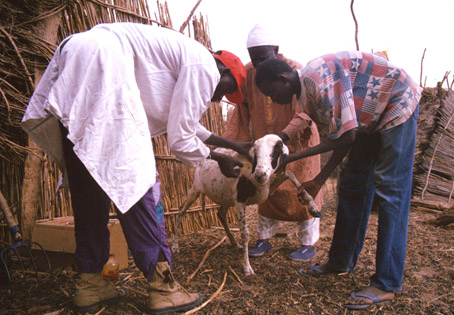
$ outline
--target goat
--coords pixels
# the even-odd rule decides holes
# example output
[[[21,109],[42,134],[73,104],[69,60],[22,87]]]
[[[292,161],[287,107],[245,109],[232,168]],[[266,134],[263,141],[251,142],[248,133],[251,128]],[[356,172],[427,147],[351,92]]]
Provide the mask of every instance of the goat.
[[[206,195],[214,202],[220,205],[217,215],[225,230],[232,245],[243,249],[243,267],[246,275],[255,274],[249,262],[248,249],[249,233],[246,218],[246,206],[263,203],[274,191],[277,187],[287,179],[291,180],[297,188],[301,185],[291,171],[276,172],[284,163],[284,155],[288,155],[289,151],[279,136],[270,134],[255,141],[250,153],[253,158],[252,164],[243,156],[232,150],[217,147],[216,151],[233,156],[243,164],[238,178],[227,178],[222,174],[216,161],[206,160],[197,166],[194,175],[194,182],[185,201],[180,207],[176,222],[176,228],[173,236],[171,249],[173,253],[178,253],[179,249],[177,241],[181,217],[200,194]],[[239,245],[231,233],[226,220],[227,211],[231,206],[236,206],[236,213],[240,224],[240,228],[243,244]],[[320,213],[311,196],[304,191],[304,202],[309,205],[311,215],[319,217]]]

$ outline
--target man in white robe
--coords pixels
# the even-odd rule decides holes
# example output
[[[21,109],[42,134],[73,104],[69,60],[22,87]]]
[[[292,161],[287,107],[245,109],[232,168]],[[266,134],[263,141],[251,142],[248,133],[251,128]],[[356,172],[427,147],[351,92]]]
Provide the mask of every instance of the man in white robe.
[[[130,23],[98,24],[89,31],[72,35],[60,44],[33,95],[23,118],[22,126],[33,140],[60,166],[69,181],[75,221],[76,251],[75,256],[80,272],[73,303],[78,311],[91,311],[104,302],[124,296],[125,291],[116,289],[110,282],[103,280],[101,271],[108,258],[109,250],[108,213],[111,201],[115,204],[120,222],[136,264],[149,281],[150,291],[148,306],[152,312],[187,310],[201,303],[203,299],[199,293],[187,293],[171,277],[171,254],[167,245],[162,205],[151,138],[167,133],[170,150],[185,165],[193,167],[208,157],[217,160],[225,176],[239,176],[234,168],[242,164],[224,155],[211,151],[205,144],[228,147],[247,155],[248,144],[229,141],[210,132],[198,122],[212,101],[219,101],[224,95],[233,102],[242,102],[241,88],[245,77],[245,69],[238,57],[226,51],[211,54],[203,45],[173,30],[147,25]]]

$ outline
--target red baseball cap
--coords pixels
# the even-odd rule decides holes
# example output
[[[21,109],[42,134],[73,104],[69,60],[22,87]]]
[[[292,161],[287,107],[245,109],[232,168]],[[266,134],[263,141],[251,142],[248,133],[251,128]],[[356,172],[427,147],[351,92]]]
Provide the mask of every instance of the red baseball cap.
[[[246,71],[244,66],[240,59],[235,55],[227,51],[223,50],[219,50],[212,55],[225,65],[228,69],[229,68],[232,74],[236,81],[238,89],[233,93],[225,95],[228,100],[233,103],[237,104],[241,104],[243,101],[243,97],[241,91],[241,87],[245,81],[246,75]]]

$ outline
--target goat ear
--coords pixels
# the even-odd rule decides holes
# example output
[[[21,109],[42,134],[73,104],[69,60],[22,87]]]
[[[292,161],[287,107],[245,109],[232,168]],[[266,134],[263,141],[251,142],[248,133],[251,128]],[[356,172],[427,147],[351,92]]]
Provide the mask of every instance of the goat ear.
[[[253,174],[255,171],[257,164],[257,157],[255,153],[255,150],[251,152],[254,154],[252,155],[253,159],[252,164],[252,168],[251,173]]]
[[[282,156],[283,152],[283,141],[279,140],[281,141],[277,141],[273,149],[272,156],[271,154],[272,159],[272,163],[271,164],[273,169],[276,169],[278,165],[279,159]]]

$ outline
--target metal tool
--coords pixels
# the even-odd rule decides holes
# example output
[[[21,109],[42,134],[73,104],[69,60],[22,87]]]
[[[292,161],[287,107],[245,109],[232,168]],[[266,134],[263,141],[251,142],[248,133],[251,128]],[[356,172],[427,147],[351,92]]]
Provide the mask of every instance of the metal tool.
[[[39,282],[38,272],[35,260],[35,258],[32,253],[31,249],[33,245],[37,246],[42,252],[47,264],[51,278],[53,275],[49,259],[43,247],[38,243],[30,241],[26,242],[22,241],[22,234],[20,229],[1,191],[0,192],[0,207],[2,210],[13,238],[14,244],[3,249],[0,254],[0,258],[8,278],[8,281],[11,281],[11,274],[8,267],[8,260],[13,254],[17,257],[17,261],[21,269],[24,279],[25,277],[25,270],[23,262],[19,254],[19,250],[24,251],[28,254],[31,264]],[[21,250],[22,247],[25,250]]]

